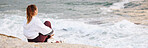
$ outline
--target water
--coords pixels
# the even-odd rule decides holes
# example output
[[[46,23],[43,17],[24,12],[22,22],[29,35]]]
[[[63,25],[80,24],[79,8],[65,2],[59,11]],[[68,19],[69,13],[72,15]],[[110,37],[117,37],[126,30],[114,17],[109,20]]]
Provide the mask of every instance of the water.
[[[25,10],[26,10],[27,5],[31,4],[35,4],[38,6],[39,10],[39,14],[37,15],[43,22],[47,20],[51,21],[53,29],[54,29],[55,33],[55,34],[54,38],[57,40],[63,40],[66,42],[64,43],[79,44],[83,44],[88,45],[101,47],[108,48],[148,48],[148,31],[147,33],[148,29],[146,26],[141,25],[137,25],[127,20],[120,20],[121,16],[108,13],[113,11],[109,9],[115,9],[110,7],[116,7],[115,5],[118,3],[122,3],[121,5],[125,4],[123,3],[128,3],[128,0],[121,0],[123,1],[117,0],[48,0],[50,1],[44,0],[36,1],[30,0],[32,1],[21,0],[23,1],[17,0],[1,0],[0,3],[0,33],[14,36],[19,38],[23,40],[24,41],[26,41],[26,39],[23,35],[23,21],[25,20],[26,16]],[[117,6],[118,9],[123,8],[123,6]]]

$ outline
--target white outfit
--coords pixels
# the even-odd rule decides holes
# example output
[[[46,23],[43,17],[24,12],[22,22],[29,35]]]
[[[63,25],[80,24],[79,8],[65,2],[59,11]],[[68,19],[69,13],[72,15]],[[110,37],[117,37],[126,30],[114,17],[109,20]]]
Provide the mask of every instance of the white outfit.
[[[37,35],[38,37],[40,32],[41,34],[45,35],[51,32],[52,30],[52,29],[46,26],[42,23],[40,19],[34,16],[30,22],[31,23],[27,24],[27,19],[25,20],[23,28],[25,28],[23,30],[24,34],[27,38],[28,39],[33,39],[37,37]]]

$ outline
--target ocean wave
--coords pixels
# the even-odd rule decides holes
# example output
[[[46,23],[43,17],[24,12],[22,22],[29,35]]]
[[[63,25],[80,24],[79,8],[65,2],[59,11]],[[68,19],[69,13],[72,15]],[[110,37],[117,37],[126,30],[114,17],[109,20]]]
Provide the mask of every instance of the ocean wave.
[[[96,25],[84,23],[88,20],[87,19],[82,17],[82,19],[81,21],[72,19],[59,19],[59,17],[67,18],[67,16],[62,16],[65,14],[61,13],[53,13],[51,14],[39,13],[38,16],[41,19],[43,19],[43,22],[47,20],[51,21],[53,29],[55,30],[55,36],[54,36],[56,40],[63,40],[67,43],[78,44],[84,44],[89,45],[102,47],[107,48],[146,48],[148,47],[147,44],[148,43],[147,39],[148,32],[147,34],[148,29],[147,28],[143,28],[141,25],[137,25],[127,20],[123,20],[118,22],[116,22],[110,25],[106,24],[104,24],[108,26],[102,26],[99,24]],[[25,16],[25,10],[24,12],[19,10],[8,10],[6,11],[2,11],[0,12],[0,16],[3,16],[1,17],[0,18],[1,22],[0,23],[0,33],[17,37],[25,41],[27,41],[23,34],[23,21],[24,21],[26,17]],[[106,11],[110,11],[112,10],[108,10]],[[100,18],[102,19],[106,18],[104,17],[105,18]],[[83,10],[88,10],[86,9],[85,9]],[[98,21],[97,19],[96,21]]]

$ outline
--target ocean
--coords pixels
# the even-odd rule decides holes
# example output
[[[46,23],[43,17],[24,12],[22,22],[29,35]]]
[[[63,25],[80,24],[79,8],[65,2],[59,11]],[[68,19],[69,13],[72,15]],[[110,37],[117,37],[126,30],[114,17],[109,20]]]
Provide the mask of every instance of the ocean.
[[[27,41],[24,35],[23,34],[23,24],[26,17],[26,9],[28,5],[33,4],[37,5],[39,12],[37,16],[38,17],[43,21],[41,22],[47,21],[45,20],[51,21],[52,27],[54,31],[55,35],[54,36],[55,40],[61,40],[65,42],[65,43],[76,44],[81,44],[95,46],[106,48],[148,48],[148,28],[143,25],[138,25],[125,19],[121,20],[120,18],[123,18],[119,15],[118,15],[110,13],[111,12],[115,12],[110,9],[124,9],[124,4],[135,0],[0,0],[0,33],[17,37],[23,40],[23,41]]]

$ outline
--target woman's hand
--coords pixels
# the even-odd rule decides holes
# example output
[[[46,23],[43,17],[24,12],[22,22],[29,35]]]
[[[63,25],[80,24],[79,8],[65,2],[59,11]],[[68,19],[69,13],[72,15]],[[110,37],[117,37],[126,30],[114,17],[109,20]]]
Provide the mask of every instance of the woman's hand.
[[[49,36],[54,36],[54,34],[53,34]]]
[[[49,39],[53,39],[52,35],[53,36],[55,35],[53,34],[51,35],[49,35]]]
[[[53,29],[50,33],[46,34],[48,36],[53,34]]]

